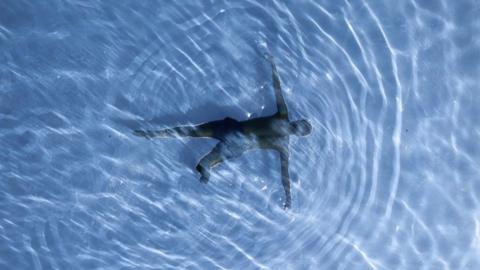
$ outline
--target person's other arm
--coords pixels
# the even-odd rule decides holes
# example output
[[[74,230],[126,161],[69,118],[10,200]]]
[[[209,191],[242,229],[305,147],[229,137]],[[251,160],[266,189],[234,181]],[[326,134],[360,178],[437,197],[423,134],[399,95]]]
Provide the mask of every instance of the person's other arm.
[[[288,118],[288,110],[287,105],[283,96],[281,86],[279,75],[274,61],[272,56],[268,55],[266,55],[267,60],[270,62],[272,70],[273,87],[274,87],[275,96],[277,108],[277,114],[281,116],[282,117]]]
[[[281,172],[282,183],[285,193],[284,209],[289,209],[291,206],[291,194],[290,187],[289,166],[289,156],[288,149],[282,149],[280,152]]]

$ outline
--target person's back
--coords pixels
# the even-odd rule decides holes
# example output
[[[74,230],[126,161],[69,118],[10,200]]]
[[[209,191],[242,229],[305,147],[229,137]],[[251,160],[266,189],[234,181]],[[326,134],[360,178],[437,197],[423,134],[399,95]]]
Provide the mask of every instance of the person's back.
[[[275,115],[270,116],[251,119],[241,122],[242,129],[248,134],[251,134],[256,136],[267,137],[282,137],[289,136],[289,127],[290,123],[287,119],[279,117]]]

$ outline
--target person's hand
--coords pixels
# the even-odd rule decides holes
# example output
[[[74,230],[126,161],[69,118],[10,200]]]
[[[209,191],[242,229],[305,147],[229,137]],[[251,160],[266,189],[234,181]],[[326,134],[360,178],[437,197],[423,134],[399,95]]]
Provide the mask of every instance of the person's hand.
[[[265,53],[264,51],[263,56],[268,62],[272,64],[274,63],[273,61],[273,57],[270,53],[266,52]]]

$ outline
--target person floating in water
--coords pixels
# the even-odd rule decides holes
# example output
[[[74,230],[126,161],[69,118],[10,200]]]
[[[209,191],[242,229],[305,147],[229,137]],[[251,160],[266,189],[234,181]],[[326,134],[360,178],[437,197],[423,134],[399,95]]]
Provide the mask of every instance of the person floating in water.
[[[273,58],[269,55],[264,56],[271,64],[276,103],[277,107],[277,112],[273,115],[240,121],[228,117],[224,119],[193,126],[183,126],[155,131],[147,130],[135,130],[134,135],[150,139],[158,137],[162,138],[173,137],[204,137],[217,139],[219,141],[213,149],[201,159],[195,169],[200,173],[200,181],[207,184],[210,174],[210,169],[223,161],[237,157],[249,150],[257,148],[264,149],[272,149],[278,151],[281,161],[281,175],[285,196],[284,209],[290,208],[291,204],[291,197],[289,171],[289,135],[305,136],[311,133],[312,127],[310,123],[305,119],[294,121],[290,120],[286,103],[282,94],[281,86],[279,76]]]

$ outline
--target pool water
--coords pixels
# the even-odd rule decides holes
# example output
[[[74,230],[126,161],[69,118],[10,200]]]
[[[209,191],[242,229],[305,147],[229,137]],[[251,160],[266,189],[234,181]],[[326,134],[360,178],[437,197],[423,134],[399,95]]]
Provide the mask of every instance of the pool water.
[[[54,0],[44,1],[2,0],[0,10],[0,269],[456,269],[480,269],[480,10],[477,0],[445,1],[348,1],[309,0],[293,1],[96,1]],[[217,143],[209,138],[148,140],[133,136],[134,129],[158,129],[180,125],[198,124],[227,117],[244,120],[276,112],[270,66],[261,55],[269,51],[277,63],[291,119],[308,118],[314,129],[310,136],[290,138],[290,174],[292,181],[292,208],[286,211],[281,207],[284,199],[278,152],[255,149],[215,167],[208,185],[201,184],[194,165]]]

